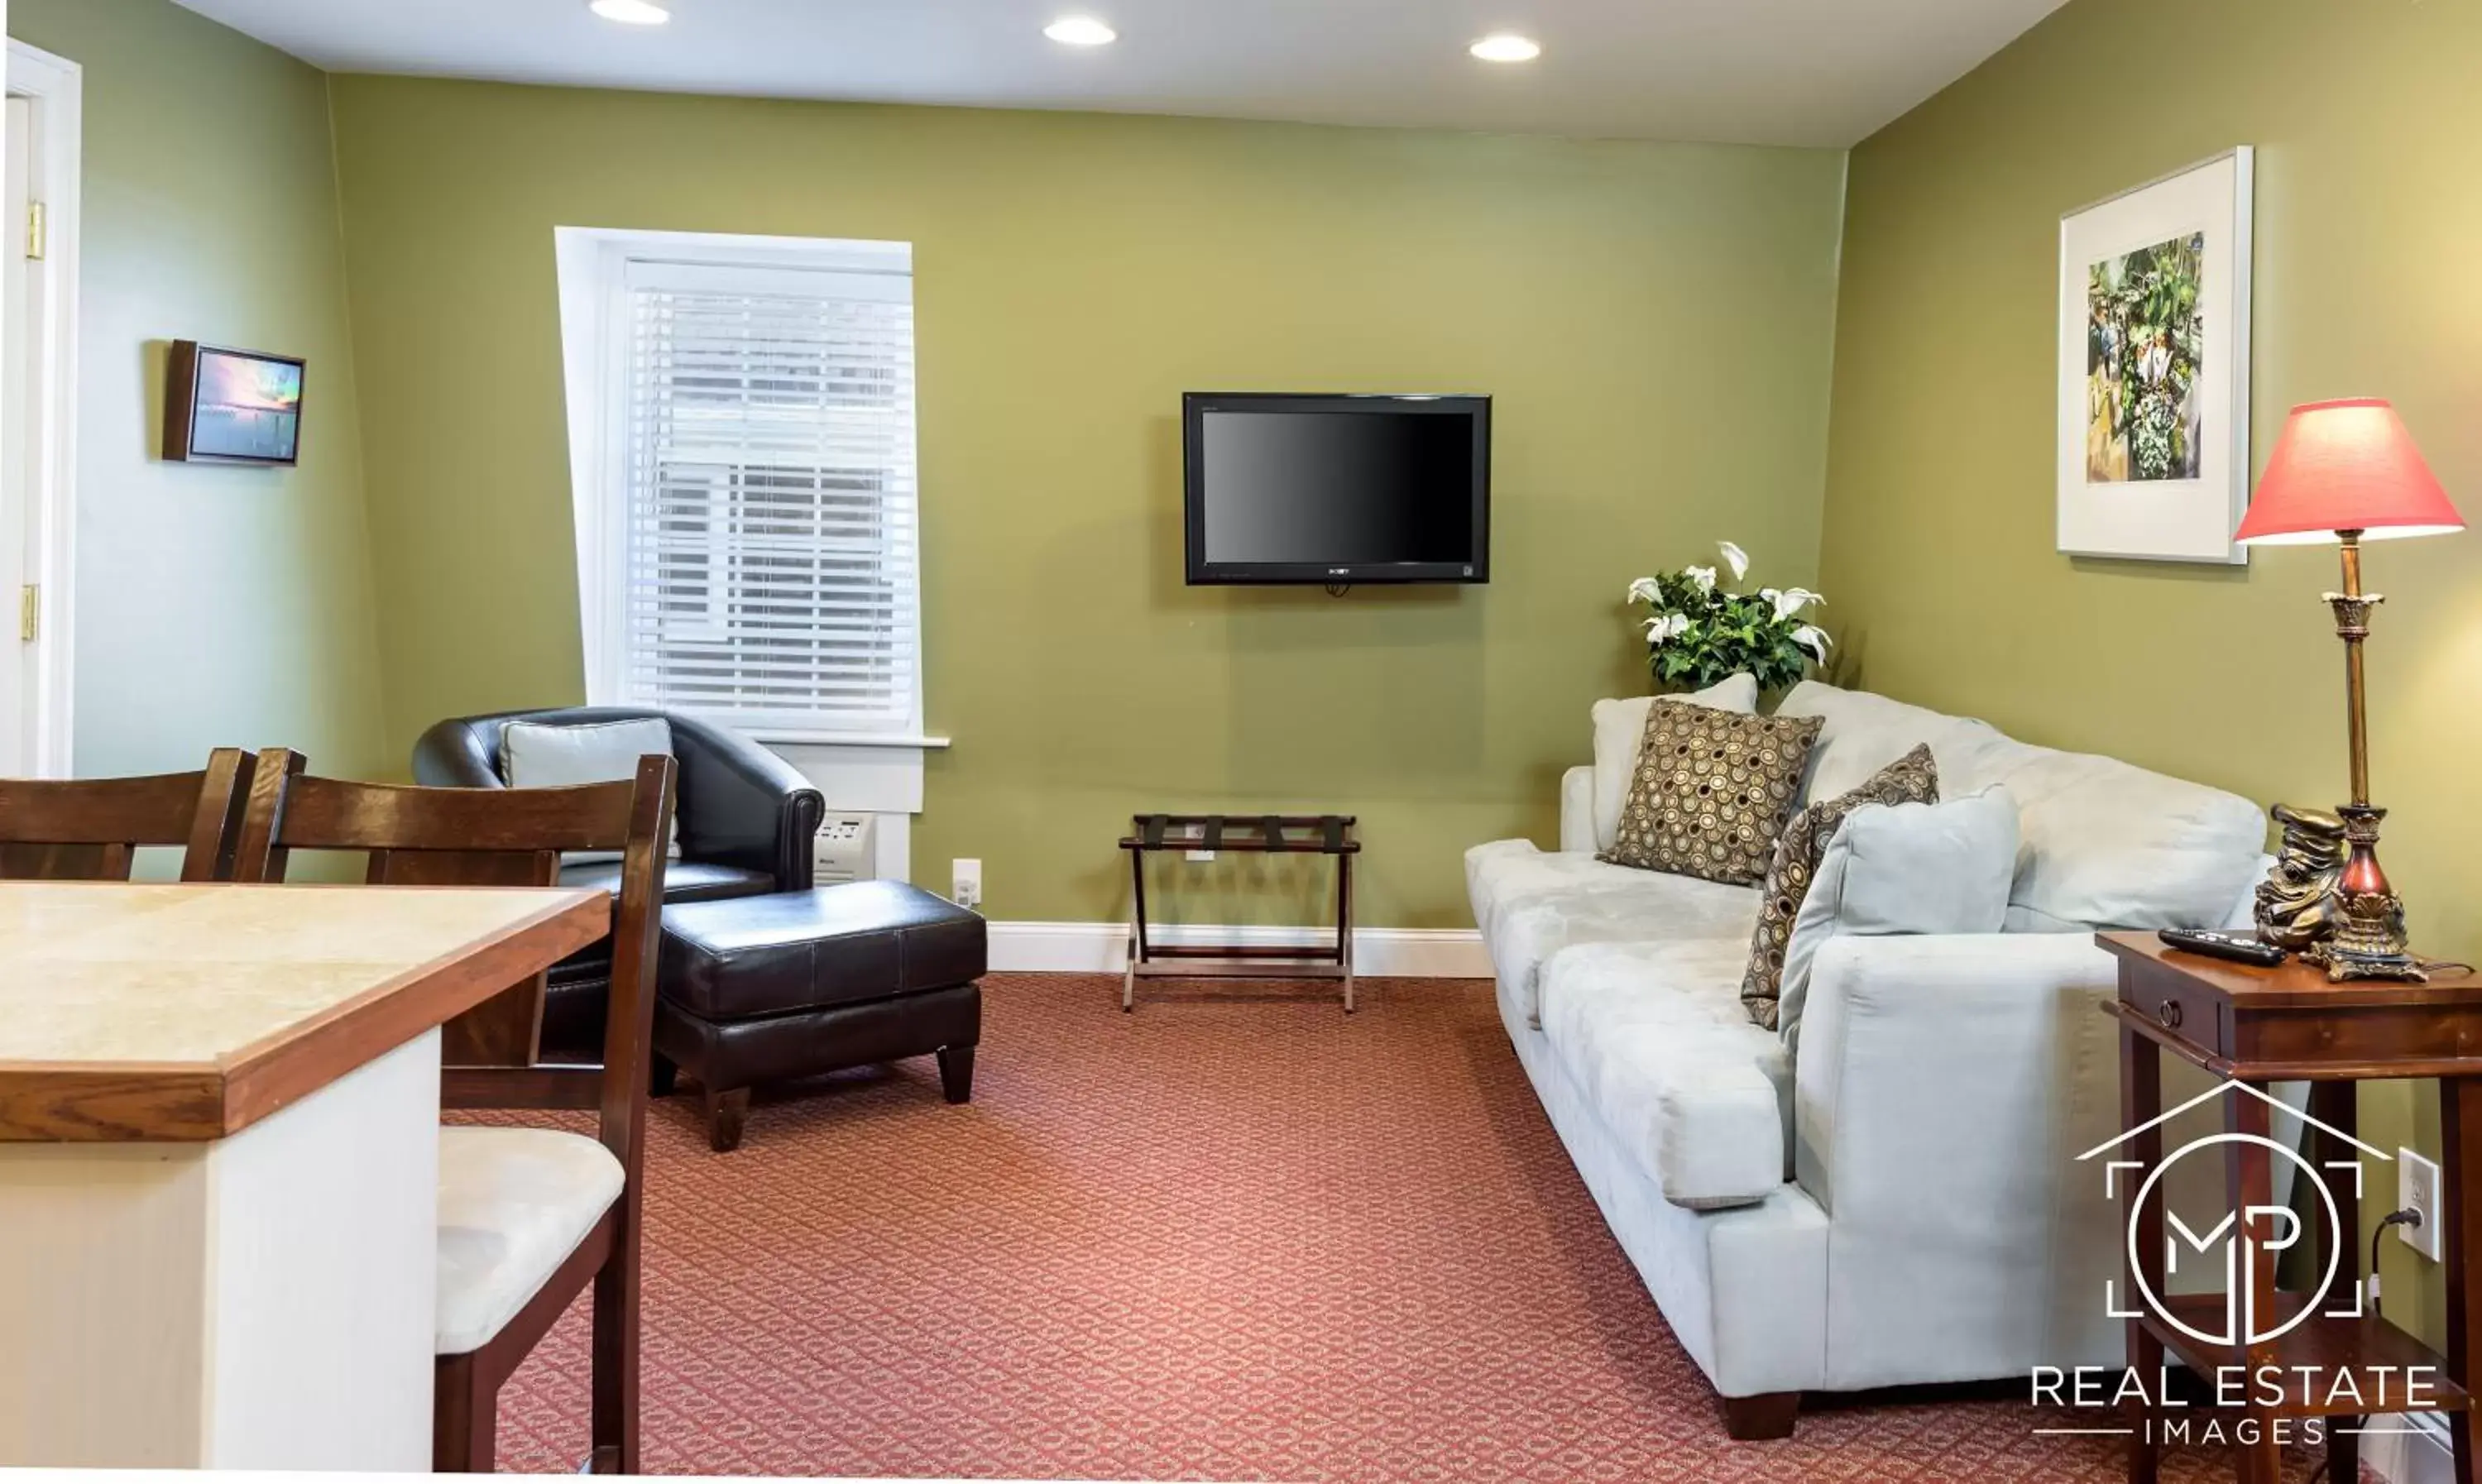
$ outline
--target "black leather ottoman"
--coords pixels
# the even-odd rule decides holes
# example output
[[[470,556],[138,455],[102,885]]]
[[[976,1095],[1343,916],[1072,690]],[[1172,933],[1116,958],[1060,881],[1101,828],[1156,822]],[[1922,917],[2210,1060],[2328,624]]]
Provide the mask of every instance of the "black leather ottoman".
[[[657,1095],[670,1090],[675,1071],[686,1071],[703,1090],[712,1149],[723,1152],[738,1147],[753,1086],[936,1052],[946,1098],[952,1104],[968,1101],[980,1022],[979,977],[986,968],[986,927],[979,915],[905,883],[862,882],[806,890],[672,905],[664,910],[653,1032]]]

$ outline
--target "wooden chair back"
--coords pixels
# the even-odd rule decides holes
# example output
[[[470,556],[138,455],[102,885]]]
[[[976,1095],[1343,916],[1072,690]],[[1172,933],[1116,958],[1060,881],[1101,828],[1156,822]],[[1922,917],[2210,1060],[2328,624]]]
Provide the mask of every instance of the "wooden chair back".
[[[541,976],[502,994],[445,1028],[443,1103],[455,1107],[595,1109],[602,1119],[601,1140],[623,1163],[633,1200],[642,1140],[666,850],[674,797],[675,762],[660,754],[642,757],[634,779],[568,788],[475,789],[398,786],[331,780],[306,775],[301,755],[279,748],[262,754],[244,813],[233,875],[240,882],[281,882],[294,849],[366,853],[369,885],[554,887],[564,851],[620,851],[621,888],[614,917],[611,991],[602,1066],[548,1067],[535,1064],[543,993]]]
[[[243,809],[253,774],[254,755],[232,747],[214,750],[202,771],[143,777],[83,780],[0,780],[0,881],[128,881],[138,848],[151,846],[183,848],[183,882],[229,881]]]

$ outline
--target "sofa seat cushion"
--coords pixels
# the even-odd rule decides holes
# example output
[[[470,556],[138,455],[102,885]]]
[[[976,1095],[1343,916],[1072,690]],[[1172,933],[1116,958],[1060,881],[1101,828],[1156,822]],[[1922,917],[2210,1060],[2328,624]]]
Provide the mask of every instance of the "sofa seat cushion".
[[[716,862],[674,860],[666,864],[663,901],[670,903],[703,901],[765,894],[776,890],[776,880],[771,874]],[[603,889],[617,896],[620,884],[621,865],[618,861],[563,863],[559,880],[564,887]]]
[[[621,1163],[601,1143],[578,1133],[533,1127],[448,1126],[439,1131],[436,1354],[466,1355],[488,1341],[516,1315],[579,1246],[623,1191]]]
[[[1578,945],[1554,954],[1542,969],[1542,1016],[1545,1040],[1612,1135],[1673,1204],[1697,1209],[1760,1202],[1785,1180],[1790,1068],[1781,1037],[1752,1023],[1738,995],[1749,944],[1742,937],[1652,943]]]
[[[1959,797],[1996,784],[2005,786],[2020,809],[2020,848],[2010,900],[2025,923],[2070,923],[2081,928],[2217,927],[2259,872],[2267,824],[2255,804],[2228,792],[2159,774],[2106,756],[2061,752],[2016,741],[1978,720],[1950,716],[1868,694],[1806,680],[1785,697],[1777,714],[1816,717],[1823,723],[1806,788],[1807,798],[1835,798],[1919,743],[1931,746],[1944,793]]]
[[[1758,913],[1756,888],[1610,865],[1584,852],[1545,853],[1524,839],[1475,846],[1466,857],[1469,892],[1476,917],[1503,987],[1526,1009],[1529,1024],[1541,1026],[1540,967],[1553,954],[1575,944],[1668,942],[1739,936],[1744,954]]]

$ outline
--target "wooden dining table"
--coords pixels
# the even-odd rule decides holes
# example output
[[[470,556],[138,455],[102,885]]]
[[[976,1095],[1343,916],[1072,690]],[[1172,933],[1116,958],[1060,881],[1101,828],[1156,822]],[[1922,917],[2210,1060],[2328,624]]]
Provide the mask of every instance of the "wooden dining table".
[[[575,889],[0,883],[0,1466],[219,1467],[427,1471],[431,1459],[441,1025],[609,932],[609,895]]]

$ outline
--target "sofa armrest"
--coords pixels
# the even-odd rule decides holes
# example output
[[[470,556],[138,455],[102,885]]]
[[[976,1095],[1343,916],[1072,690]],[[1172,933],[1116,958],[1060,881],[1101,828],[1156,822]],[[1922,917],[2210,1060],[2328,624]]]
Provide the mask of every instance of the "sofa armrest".
[[[1568,769],[1561,779],[1559,851],[1593,853],[1597,847],[1594,830],[1594,770],[1590,764]]]
[[[1829,1333],[1858,1337],[1899,1332],[1976,1337],[1951,1357],[1958,1376],[2015,1373],[2030,1363],[2073,1364],[2110,1359],[2120,1346],[2101,1285],[2117,1268],[2117,1215],[2095,1170],[2075,1157],[2120,1131],[2116,1023],[2100,1008],[2116,994],[2116,962],[2084,934],[1839,937],[1821,947],[1794,1068],[1794,1178],[1831,1219],[1831,1270],[1870,1276],[1831,1292]],[[1831,1358],[1840,1387],[1883,1385],[1867,1346]]]
[[[1942,1362],[1956,1377],[2021,1374],[2028,1365],[2118,1365],[2124,1340],[2102,1293],[2120,1270],[2126,1230],[2096,1164],[2078,1158],[2121,1135],[2118,1023],[2101,1010],[2117,994],[2117,963],[2085,933],[1838,938],[1821,946],[1793,1074],[1795,1179],[1830,1218],[1830,1272],[1868,1276],[1831,1286],[1828,1331],[1853,1342],[1831,1355],[1830,1373],[1839,1391],[1891,1383],[1865,1343],[1870,1335],[1912,1333],[1949,1337]],[[2182,1160],[2165,1186],[2170,1203],[2203,1232],[2225,1210],[2221,1159]],[[2167,1107],[2215,1086],[2206,1073],[2166,1055],[2162,1072]],[[2210,1101],[2174,1121],[2166,1139],[2176,1147],[2221,1128],[2221,1105]],[[2304,1084],[2276,1084],[2274,1094],[2297,1112],[2307,1100]],[[2277,1159],[2277,1201],[2289,1203],[2292,1162]],[[2303,1124],[2279,1117],[2278,1139],[2297,1147]]]
[[[799,770],[777,754],[739,733],[675,714],[670,717],[680,765],[681,836],[685,855],[769,872],[781,891],[805,890],[814,884],[813,839],[824,814],[824,798]]]
[[[1795,1178],[1833,1217],[1885,1203],[1911,1207],[1935,1188],[1968,1197],[1986,1221],[2009,1191],[2033,1195],[2024,1181],[2056,1178],[2053,1155],[2089,1131],[2095,1138],[2065,1152],[2068,1158],[2117,1131],[2117,1044],[2112,1022],[2100,1008],[2116,994],[2116,962],[2085,934],[1994,934],[1946,936],[1846,936],[1824,943],[1815,963],[1795,1072]],[[1947,1220],[1961,1213],[1923,1211],[1924,1219]]]
[[[487,726],[493,718],[458,718],[438,722],[421,733],[414,746],[410,764],[416,783],[434,787],[497,788],[508,786],[500,775],[496,748],[496,729]]]

